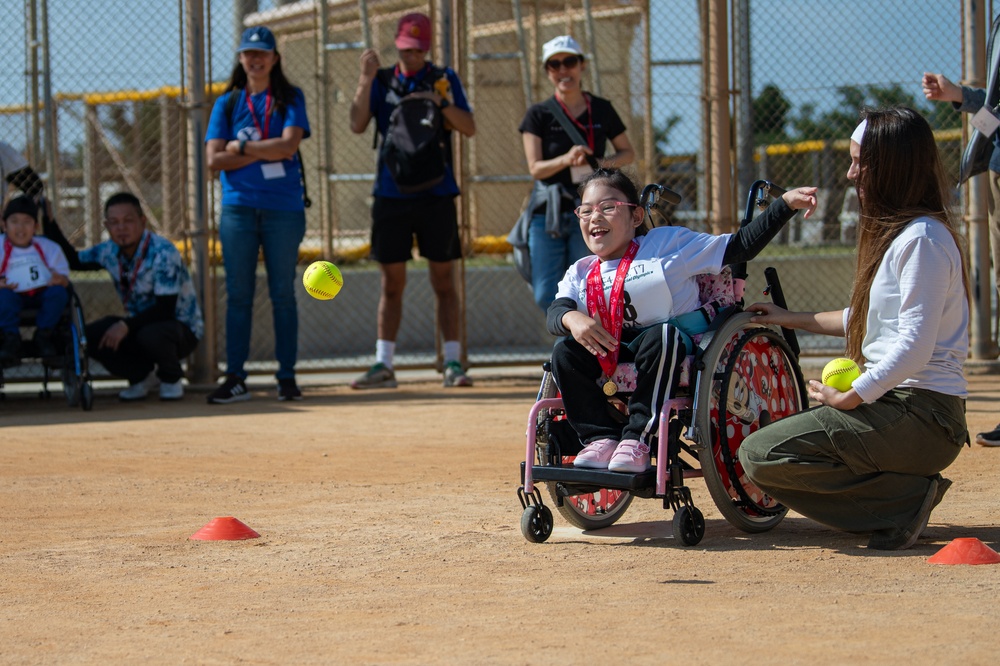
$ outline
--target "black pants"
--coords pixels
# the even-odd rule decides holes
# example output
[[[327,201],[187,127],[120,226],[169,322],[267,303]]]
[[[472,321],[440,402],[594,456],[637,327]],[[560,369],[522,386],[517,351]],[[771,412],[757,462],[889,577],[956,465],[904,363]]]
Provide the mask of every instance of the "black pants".
[[[685,344],[679,332],[670,324],[660,324],[635,332],[623,331],[618,363],[635,362],[637,379],[636,390],[628,399],[629,416],[627,424],[622,425],[614,416],[598,381],[603,375],[598,359],[570,336],[556,342],[552,358],[552,371],[563,398],[567,419],[585,444],[600,439],[635,439],[647,444],[650,437],[657,433],[660,409],[677,384],[686,352]]]
[[[181,379],[183,375],[181,360],[191,354],[197,346],[198,340],[188,326],[176,320],[157,322],[147,325],[136,331],[130,331],[117,350],[99,347],[101,338],[110,327],[123,318],[110,315],[86,325],[89,356],[97,360],[113,375],[126,378],[131,385],[140,382],[155,368],[161,382],[172,383]]]

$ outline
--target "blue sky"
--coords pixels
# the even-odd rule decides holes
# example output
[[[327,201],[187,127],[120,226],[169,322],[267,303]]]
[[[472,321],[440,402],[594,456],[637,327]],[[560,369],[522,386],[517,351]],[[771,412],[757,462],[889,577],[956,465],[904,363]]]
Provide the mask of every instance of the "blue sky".
[[[751,0],[753,91],[771,82],[780,86],[794,106],[813,102],[823,110],[833,104],[836,86],[860,83],[887,85],[900,82],[920,98],[919,81],[923,69],[936,69],[957,80],[961,65],[961,0]],[[177,84],[180,78],[178,2],[171,0],[49,0],[54,91],[76,92],[97,90],[144,89]],[[658,122],[673,114],[684,118],[675,131],[675,150],[686,150],[698,145],[700,102],[698,69],[691,67],[657,68],[654,80],[654,119]],[[659,61],[698,58],[697,0],[652,0],[652,53]],[[0,106],[24,102],[24,2],[0,1],[0,25],[7,26],[9,48],[0,53]],[[214,45],[213,78],[224,80],[232,63],[233,0],[213,0],[209,4]],[[23,142],[24,120],[0,119],[0,134],[16,145]],[[261,9],[272,7],[273,1],[261,1]]]

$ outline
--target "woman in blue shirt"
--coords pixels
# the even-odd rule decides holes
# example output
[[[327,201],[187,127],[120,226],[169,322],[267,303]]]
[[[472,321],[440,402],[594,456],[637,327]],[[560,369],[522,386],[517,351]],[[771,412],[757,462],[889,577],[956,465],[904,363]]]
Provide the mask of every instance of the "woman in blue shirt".
[[[273,315],[279,400],[302,399],[295,378],[298,322],[294,286],[298,249],[305,232],[304,193],[301,166],[297,153],[300,141],[310,136],[303,92],[285,79],[273,34],[265,26],[246,29],[237,52],[238,58],[225,93],[214,104],[206,136],[207,163],[212,170],[220,171],[223,192],[218,234],[222,243],[227,295],[226,328],[227,375],[224,383],[208,396],[208,403],[224,404],[248,399],[245,364],[249,355],[255,281],[259,250],[263,251]]]

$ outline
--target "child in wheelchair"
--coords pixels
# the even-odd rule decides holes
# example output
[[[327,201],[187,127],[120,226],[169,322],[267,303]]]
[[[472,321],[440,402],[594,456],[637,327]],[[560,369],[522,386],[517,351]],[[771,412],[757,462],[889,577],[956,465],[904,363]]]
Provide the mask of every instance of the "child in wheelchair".
[[[2,213],[3,232],[0,236],[0,341],[0,367],[19,364],[22,353],[22,343],[19,328],[22,310],[30,309],[37,310],[34,338],[36,353],[41,359],[60,355],[56,340],[56,328],[69,301],[69,268],[67,259],[58,244],[46,238],[35,236],[38,223],[38,206],[32,198],[19,194],[9,200]]]
[[[638,190],[629,176],[615,169],[598,169],[581,186],[581,204],[576,210],[584,240],[593,254],[572,264],[558,286],[556,298],[547,311],[547,330],[561,338],[552,350],[552,374],[562,394],[567,419],[585,446],[573,462],[576,467],[631,473],[645,472],[650,466],[650,438],[656,435],[661,407],[676,386],[685,356],[694,351],[691,336],[707,330],[709,317],[700,308],[696,275],[719,273],[726,265],[748,261],[757,255],[798,210],[805,210],[808,218],[816,208],[816,188],[800,188],[785,193],[736,234],[713,235],[670,226],[645,231]],[[637,385],[627,401],[628,415],[625,424],[612,412],[607,400],[621,391],[613,379],[618,362],[635,363]]]

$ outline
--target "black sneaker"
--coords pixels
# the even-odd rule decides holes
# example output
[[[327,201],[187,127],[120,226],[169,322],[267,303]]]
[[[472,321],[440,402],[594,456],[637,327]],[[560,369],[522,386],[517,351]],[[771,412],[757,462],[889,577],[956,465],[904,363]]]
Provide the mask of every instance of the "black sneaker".
[[[15,332],[0,332],[0,336],[2,336],[2,340],[0,340],[0,362],[3,366],[8,367],[19,364],[21,359],[21,339],[19,333]]]
[[[249,400],[251,397],[244,380],[233,375],[227,375],[225,382],[214,391],[208,395],[207,400],[208,404],[226,404]]]
[[[53,329],[36,329],[33,338],[37,356],[41,358],[49,358],[61,355],[57,347],[55,339],[55,333]]]
[[[285,378],[283,379],[278,379],[278,401],[302,400],[302,394],[294,378]]]
[[[976,440],[977,444],[989,447],[996,447],[1000,446],[1000,423],[992,431],[977,433]]]

